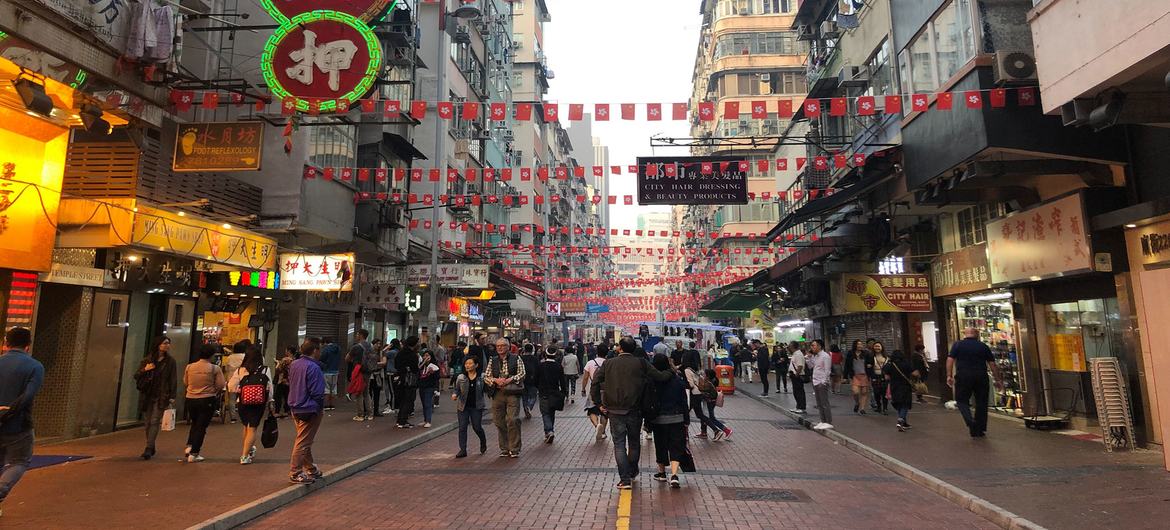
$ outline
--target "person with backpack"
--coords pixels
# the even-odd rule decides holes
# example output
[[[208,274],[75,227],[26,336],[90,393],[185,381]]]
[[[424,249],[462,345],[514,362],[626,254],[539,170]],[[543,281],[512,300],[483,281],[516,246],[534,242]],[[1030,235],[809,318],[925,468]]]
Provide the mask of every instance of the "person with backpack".
[[[658,414],[649,420],[652,427],[656,460],[658,471],[652,477],[658,482],[669,482],[671,488],[676,489],[682,487],[679,477],[681,461],[688,456],[686,427],[689,421],[687,384],[672,367],[672,360],[666,355],[656,354],[653,359],[653,366],[656,370],[672,375],[665,381],[656,381],[656,395],[658,402]],[[667,465],[670,469],[669,479],[666,473]]]
[[[258,346],[251,345],[246,348],[243,364],[234,371],[228,383],[228,390],[236,396],[238,413],[244,429],[243,448],[240,459],[241,466],[251,464],[256,451],[255,443],[256,433],[264,416],[265,411],[271,408],[273,392],[272,383],[265,370],[263,354]]]
[[[592,378],[597,371],[606,360],[604,353],[604,349],[599,349],[596,355],[587,362],[583,370],[584,375],[581,384],[581,394],[584,398],[584,409],[596,432],[594,440],[599,441],[603,440],[607,437],[606,430],[608,419],[606,415],[600,411],[600,406],[592,401],[587,390],[590,386]]]
[[[536,407],[539,395],[536,385],[536,374],[539,361],[536,354],[535,345],[531,344],[525,344],[522,349],[522,353],[520,357],[525,366],[525,371],[526,377],[524,383],[524,388],[522,396],[522,402],[525,419],[531,419],[532,415],[532,410]],[[555,345],[548,347],[552,348],[556,349]]]
[[[720,399],[720,393],[717,388],[717,373],[712,369],[707,369],[702,371],[702,376],[699,381],[699,388],[706,405],[708,425],[715,431],[714,441],[730,437],[733,431],[722,422],[716,418],[715,409],[718,406],[722,406]]]
[[[275,417],[280,418],[285,418],[289,417],[289,407],[287,403],[287,399],[289,395],[289,368],[294,359],[299,353],[295,346],[290,346],[285,349],[283,357],[278,360],[274,369],[275,389]]]
[[[714,430],[714,427],[710,427],[709,419],[704,411],[704,397],[700,388],[703,377],[698,369],[688,367],[683,371],[689,392],[689,405],[695,417],[699,419],[700,425],[700,433],[694,437],[704,439],[708,438],[707,431],[709,427],[714,431],[712,435],[715,440],[721,439],[723,432]]]
[[[555,438],[555,417],[556,411],[564,411],[565,398],[568,393],[568,386],[562,363],[557,360],[560,351],[552,347],[546,349],[544,358],[538,363],[535,380],[535,385],[539,393],[539,405],[542,418],[546,444],[552,444]],[[576,361],[574,359],[573,363],[575,368]]]
[[[360,372],[366,382],[365,387],[358,398],[360,403],[358,413],[353,417],[353,421],[372,421],[374,416],[373,377],[375,373],[382,366],[380,352],[374,349],[372,345],[368,340],[369,331],[364,329],[358,329],[355,334],[357,339],[347,353],[346,360],[360,364]]]
[[[632,489],[632,481],[639,475],[640,446],[640,433],[644,416],[657,416],[658,409],[654,381],[666,381],[675,376],[672,371],[661,371],[655,368],[645,359],[633,355],[639,348],[632,337],[622,337],[618,344],[619,355],[606,361],[596,373],[590,388],[591,400],[601,405],[601,411],[609,415],[609,425],[614,444],[615,461],[619,476],[618,489]]]
[[[811,373],[809,372],[804,353],[801,350],[798,342],[792,341],[790,344],[791,356],[790,354],[789,375],[792,385],[792,391],[796,406],[791,412],[802,415],[806,413],[806,397],[804,387],[805,382],[811,382]]]
[[[397,391],[396,403],[398,408],[396,424],[398,428],[407,429],[415,427],[408,420],[414,411],[415,398],[419,384],[419,371],[420,359],[418,354],[419,336],[409,336],[402,343],[401,348],[395,357],[395,365],[396,379],[394,383]]]
[[[169,354],[170,339],[165,336],[160,336],[152,340],[150,350],[142,360],[139,368],[134,376],[139,394],[139,409],[142,413],[145,424],[146,446],[140,457],[144,460],[150,460],[156,453],[156,440],[161,428],[161,421],[165,410],[173,407],[176,391],[176,362]]]
[[[499,457],[518,458],[521,447],[521,426],[519,418],[520,397],[524,392],[526,373],[525,364],[518,355],[511,353],[511,346],[508,340],[502,337],[495,342],[496,354],[489,362],[485,371],[484,377],[492,403],[493,422],[497,428],[500,451]]]
[[[199,351],[197,361],[186,365],[183,382],[186,388],[186,409],[191,419],[185,454],[188,464],[204,461],[201,451],[208,427],[219,404],[219,395],[226,389],[226,382],[222,370],[210,361],[218,352],[217,346],[210,344],[203,344]]]

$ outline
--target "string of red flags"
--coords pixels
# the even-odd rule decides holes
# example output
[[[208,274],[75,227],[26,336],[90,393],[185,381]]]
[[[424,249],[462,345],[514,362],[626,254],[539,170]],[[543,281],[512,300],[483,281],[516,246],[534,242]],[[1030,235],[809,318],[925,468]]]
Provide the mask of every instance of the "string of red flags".
[[[600,204],[604,201],[611,205],[621,204],[629,206],[636,203],[635,195],[611,195],[607,196],[578,194],[572,195],[548,194],[501,194],[441,194],[436,196],[430,193],[376,192],[354,192],[354,202],[373,201],[380,201],[396,204],[434,206],[432,205],[461,207],[499,204],[508,207],[517,207],[531,204],[538,205],[565,202]],[[830,196],[838,191],[832,188],[821,189],[795,190],[771,192],[748,192],[748,201],[781,202],[798,202],[806,199],[810,200]]]
[[[728,101],[720,109],[713,100],[693,104],[686,102],[614,103],[504,102],[470,102],[378,99],[370,98],[353,101],[345,99],[308,99],[308,116],[329,113],[346,114],[357,111],[364,115],[380,115],[391,119],[407,117],[422,121],[432,113],[442,120],[535,121],[555,122],[564,115],[568,121],[583,121],[588,110],[593,121],[658,121],[772,119],[791,119],[799,113],[811,119],[825,114],[833,116],[865,116],[909,112],[951,111],[957,108],[955,100],[959,99],[962,108],[975,110],[1008,108],[1011,102],[1020,108],[1038,105],[1037,86],[1023,86],[971,90],[821,98],[759,98],[751,102]],[[280,103],[280,114],[287,116],[299,114],[296,97],[288,97],[278,100],[272,95],[258,97],[254,102],[246,102],[242,94],[210,90],[204,91],[172,89],[169,100],[177,112],[187,112],[194,108],[213,110],[222,106],[251,106],[258,112],[265,112],[271,104]]]

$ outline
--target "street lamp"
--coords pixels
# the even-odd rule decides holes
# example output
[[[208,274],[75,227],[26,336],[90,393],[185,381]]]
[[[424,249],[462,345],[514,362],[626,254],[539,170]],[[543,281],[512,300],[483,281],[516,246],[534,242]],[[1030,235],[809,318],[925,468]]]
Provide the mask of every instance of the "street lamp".
[[[447,10],[447,0],[441,0],[440,11],[437,17],[439,26],[436,67],[437,73],[436,102],[442,101],[447,91],[446,84],[446,70],[449,45],[446,41],[449,36],[447,32],[448,24],[448,17],[460,19],[471,19],[481,16],[482,12],[474,1],[461,0],[461,6],[452,12]],[[439,244],[439,207],[436,203],[432,209],[432,227],[430,277],[428,320],[431,337],[438,338],[440,330],[437,313],[438,291],[437,275]],[[445,167],[446,162],[444,141],[446,132],[441,125],[441,121],[436,115],[435,122],[435,159]],[[433,184],[433,197],[438,198],[440,194],[440,182],[444,179],[438,179]]]

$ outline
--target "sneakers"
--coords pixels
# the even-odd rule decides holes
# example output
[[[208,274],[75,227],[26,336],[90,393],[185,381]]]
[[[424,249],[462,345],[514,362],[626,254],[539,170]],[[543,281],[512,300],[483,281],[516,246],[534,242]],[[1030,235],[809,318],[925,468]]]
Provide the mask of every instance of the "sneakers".
[[[665,473],[663,472],[658,472],[653,475],[653,479],[659,482],[665,482],[667,481],[667,477]]]
[[[896,426],[899,432],[905,432],[907,429],[907,427],[901,423],[897,423]]]
[[[789,412],[802,415],[806,413],[806,410],[797,408],[793,408],[795,409],[789,409]]]
[[[599,422],[596,427],[596,432],[595,441],[601,441],[606,438],[605,429],[605,425]]]
[[[724,438],[729,439],[733,432],[731,428],[725,428],[723,432],[724,434]]]
[[[551,444],[555,435],[551,432],[547,432],[549,433],[545,433],[544,439],[544,443],[549,444]]]
[[[671,489],[678,489],[682,486],[679,478],[677,475],[671,475],[669,482]]]
[[[257,449],[255,445],[251,446],[248,455],[249,459],[250,458],[254,457],[257,451]]]
[[[703,439],[707,439],[708,437],[706,433],[700,433],[696,435],[695,434],[695,438]]]
[[[193,453],[188,454],[186,459],[187,463],[194,463],[201,462],[206,459],[199,454]]]
[[[498,456],[501,458],[506,458],[510,456],[510,453],[507,451],[501,451]]]
[[[459,459],[460,458],[465,458],[468,456],[466,451],[459,451],[455,456],[455,458]]]
[[[422,425],[423,428],[429,428],[433,425],[429,422],[424,422]]]
[[[616,485],[617,489],[622,490],[628,490],[632,489],[632,482],[629,480],[621,480]]]
[[[398,423],[397,428],[404,429],[410,429],[414,427],[414,425],[408,422],[406,423],[399,424]]]
[[[724,436],[724,432],[722,431],[715,431],[713,434],[712,440],[717,441],[721,440]]]
[[[308,485],[312,484],[316,481],[312,476],[306,475],[303,473],[297,473],[289,477],[290,482],[294,484]]]
[[[389,407],[386,407],[380,412],[384,415],[396,414],[397,411]]]
[[[814,426],[813,429],[820,431],[834,429],[833,425],[826,422],[821,422]]]
[[[366,421],[366,417],[363,415],[357,415],[352,418],[353,421],[358,422]]]
[[[517,452],[511,452],[509,455],[510,458],[515,459],[519,457],[521,453]]]
[[[253,457],[251,456],[242,456],[240,459],[240,464],[243,465],[248,465],[253,463]]]

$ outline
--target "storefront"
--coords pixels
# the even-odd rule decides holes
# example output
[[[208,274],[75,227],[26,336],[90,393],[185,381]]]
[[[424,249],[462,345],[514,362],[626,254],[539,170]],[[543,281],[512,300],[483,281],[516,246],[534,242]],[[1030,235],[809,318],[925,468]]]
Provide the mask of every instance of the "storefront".
[[[293,303],[283,304],[279,310],[278,327],[280,347],[298,346],[308,338],[329,338],[339,344],[346,345],[352,341],[359,307],[354,285],[355,256],[351,253],[319,255],[298,254],[280,254],[278,262],[280,276],[279,290],[285,294],[284,299]]]
[[[1140,374],[1132,374],[1130,380],[1146,387],[1134,397],[1145,413],[1140,416],[1135,412],[1135,417],[1143,417],[1147,426],[1146,435],[1151,442],[1164,444],[1170,437],[1170,413],[1170,399],[1164,398],[1165,392],[1155,392],[1159,380],[1164,390],[1170,379],[1170,356],[1166,355],[1166,345],[1170,343],[1170,326],[1166,325],[1166,315],[1170,315],[1170,214],[1126,224],[1125,236],[1132,273],[1127,279],[1131,289],[1124,291],[1131,297],[1136,315],[1123,336],[1123,342],[1140,344],[1140,355],[1137,360]],[[1119,294],[1122,285],[1119,281]]]
[[[268,334],[272,332],[277,322],[277,311],[281,293],[279,292],[280,274],[276,272],[243,269],[227,272],[200,273],[199,280],[201,293],[196,328],[201,343],[222,345],[227,348],[244,340],[268,345]],[[277,352],[265,350],[273,356]]]

